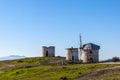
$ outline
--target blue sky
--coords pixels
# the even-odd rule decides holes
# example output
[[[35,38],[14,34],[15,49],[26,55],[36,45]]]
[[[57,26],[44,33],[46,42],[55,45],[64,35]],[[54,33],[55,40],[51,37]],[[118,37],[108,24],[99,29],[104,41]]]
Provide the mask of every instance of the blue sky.
[[[82,35],[83,44],[91,42],[97,44],[101,46],[100,55],[100,59],[107,59],[116,56],[120,57],[120,51],[119,47],[120,43],[120,39],[119,35],[120,31],[120,0],[0,0],[0,56],[17,55],[23,55],[31,57],[34,56],[41,56],[41,47],[44,46],[52,46],[50,45],[56,46],[56,56],[60,55],[61,56],[65,56],[65,48],[71,47],[71,46],[75,47],[79,47],[79,33],[83,34]]]

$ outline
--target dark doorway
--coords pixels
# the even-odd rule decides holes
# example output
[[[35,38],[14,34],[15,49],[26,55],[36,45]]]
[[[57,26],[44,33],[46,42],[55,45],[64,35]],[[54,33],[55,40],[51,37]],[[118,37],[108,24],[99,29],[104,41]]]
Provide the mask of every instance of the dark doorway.
[[[90,63],[93,63],[94,62],[92,57],[91,59],[90,57]]]
[[[74,56],[72,56],[72,60],[74,60]]]
[[[46,57],[48,57],[48,51],[46,51]]]
[[[90,50],[90,54],[92,54],[92,50]]]

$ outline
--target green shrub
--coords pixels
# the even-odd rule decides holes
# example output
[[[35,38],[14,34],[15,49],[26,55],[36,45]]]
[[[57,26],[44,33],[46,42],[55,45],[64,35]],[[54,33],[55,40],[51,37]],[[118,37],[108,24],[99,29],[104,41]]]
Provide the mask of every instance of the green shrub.
[[[63,80],[67,80],[67,77],[65,76],[63,76],[59,79]]]
[[[112,60],[114,62],[118,62],[120,60],[119,57],[113,57]]]

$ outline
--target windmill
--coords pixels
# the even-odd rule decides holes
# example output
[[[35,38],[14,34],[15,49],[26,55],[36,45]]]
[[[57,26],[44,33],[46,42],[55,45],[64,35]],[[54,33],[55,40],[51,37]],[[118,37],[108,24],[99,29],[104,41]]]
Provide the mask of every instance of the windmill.
[[[80,51],[80,59],[81,61],[82,49],[83,49],[82,40],[81,33],[80,35],[80,49],[79,47]]]

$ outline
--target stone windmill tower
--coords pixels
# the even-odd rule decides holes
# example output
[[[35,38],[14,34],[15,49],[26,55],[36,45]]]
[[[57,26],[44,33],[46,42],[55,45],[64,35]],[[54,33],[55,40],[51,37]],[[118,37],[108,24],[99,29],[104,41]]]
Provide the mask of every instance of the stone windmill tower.
[[[70,47],[72,48],[67,48],[66,51],[66,60],[70,60],[75,61],[79,60],[78,57],[78,48],[76,48]]]
[[[48,46],[43,46],[42,49],[42,57],[55,57],[55,46],[46,47]]]
[[[99,62],[99,52],[100,46],[97,45],[92,43],[86,43],[88,44],[84,44],[83,47],[83,51],[84,55],[83,62],[86,63],[94,63]]]
[[[86,63],[92,63],[99,62],[99,52],[100,46],[92,43],[89,43],[82,45],[82,40],[80,35],[80,60],[81,58],[82,53],[83,55],[83,62]]]

